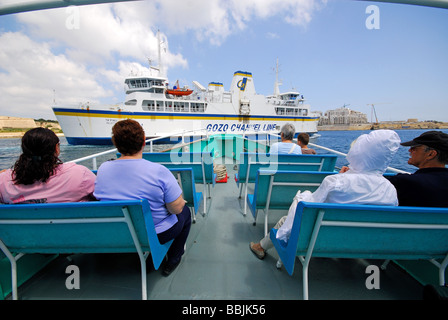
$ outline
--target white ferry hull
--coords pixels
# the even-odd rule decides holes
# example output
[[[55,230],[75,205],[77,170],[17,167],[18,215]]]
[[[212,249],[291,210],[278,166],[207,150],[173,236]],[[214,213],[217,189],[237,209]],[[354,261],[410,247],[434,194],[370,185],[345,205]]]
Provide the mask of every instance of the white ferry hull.
[[[283,124],[290,123],[294,125],[297,133],[304,132],[311,134],[317,132],[318,117],[302,116],[253,115],[246,116],[231,114],[211,114],[207,113],[195,114],[191,113],[141,112],[107,111],[92,109],[84,109],[54,106],[53,110],[64,132],[65,137],[70,144],[77,145],[88,145],[111,144],[111,137],[112,127],[117,121],[130,118],[139,121],[144,128],[147,138],[169,136],[177,133],[186,132],[186,136],[206,135],[204,129],[211,133],[255,134],[260,133],[278,133]],[[161,140],[162,143],[177,143],[177,139],[171,138],[170,141]]]
[[[278,88],[274,90],[274,95],[267,97],[256,93],[252,73],[243,71],[236,71],[233,76],[230,91],[224,91],[223,83],[215,82],[210,82],[207,89],[194,80],[195,90],[180,89],[178,85],[169,90],[167,78],[153,75],[131,76],[125,80],[126,92],[126,99],[124,104],[114,105],[81,105],[77,107],[69,106],[54,106],[53,110],[69,143],[74,144],[111,144],[111,131],[113,124],[120,120],[130,118],[139,121],[144,128],[147,138],[170,136],[180,134],[184,136],[193,136],[204,135],[208,132],[214,134],[226,132],[236,134],[278,133],[285,123],[292,123],[295,127],[296,133],[305,132],[311,134],[317,132],[317,124],[320,116],[311,113],[309,105],[303,103],[305,99],[297,92],[279,93]],[[158,139],[158,143],[177,143],[177,139],[173,138],[168,141]],[[185,96],[176,96],[175,92],[189,93]]]

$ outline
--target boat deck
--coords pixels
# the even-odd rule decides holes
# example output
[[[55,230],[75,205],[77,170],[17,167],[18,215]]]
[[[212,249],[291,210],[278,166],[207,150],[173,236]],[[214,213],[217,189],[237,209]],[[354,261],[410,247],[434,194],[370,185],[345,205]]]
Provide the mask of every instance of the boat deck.
[[[179,267],[168,277],[163,277],[160,270],[154,270],[151,259],[147,260],[148,300],[188,300],[192,299],[221,300],[302,300],[302,268],[300,263],[296,264],[295,271],[292,277],[283,269],[276,269],[277,253],[272,248],[262,262],[249,251],[249,241],[258,242],[263,235],[264,212],[260,212],[257,225],[253,226],[253,217],[249,211],[246,217],[242,214],[244,206],[243,199],[238,199],[239,191],[234,180],[234,164],[227,164],[228,179],[227,183],[218,183],[212,190],[212,198],[207,200],[207,213],[205,217],[198,213],[196,223],[192,225],[186,248],[186,252]],[[70,299],[104,299],[141,300],[140,266],[137,254],[77,254],[69,257],[60,256],[19,288],[19,298],[23,300]],[[310,299],[405,300],[422,298],[423,286],[392,262],[380,276],[380,289],[367,290],[365,283],[368,276],[365,271],[367,266],[373,264],[380,266],[383,261],[314,258],[311,262],[309,273],[309,289]],[[80,271],[80,289],[66,290],[65,281],[69,275],[65,273],[66,267],[72,264],[78,266]],[[270,211],[270,228],[286,212],[282,211]],[[197,184],[197,191],[202,190],[202,186]]]

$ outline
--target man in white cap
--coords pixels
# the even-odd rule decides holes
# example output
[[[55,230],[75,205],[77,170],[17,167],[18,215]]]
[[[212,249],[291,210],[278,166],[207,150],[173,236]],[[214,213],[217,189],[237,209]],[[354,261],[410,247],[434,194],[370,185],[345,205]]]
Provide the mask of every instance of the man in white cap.
[[[414,174],[398,174],[394,176],[387,177],[397,190],[397,194],[400,206],[444,207],[448,207],[448,168],[445,167],[448,162],[448,134],[438,131],[428,131],[408,142],[401,143],[401,145],[410,147],[409,151],[410,157],[407,163],[419,168]]]

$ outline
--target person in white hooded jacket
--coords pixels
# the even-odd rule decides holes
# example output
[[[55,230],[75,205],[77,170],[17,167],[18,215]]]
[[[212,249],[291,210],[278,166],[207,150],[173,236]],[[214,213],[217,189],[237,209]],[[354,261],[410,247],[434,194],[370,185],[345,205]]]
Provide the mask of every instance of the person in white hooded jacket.
[[[400,139],[397,133],[391,130],[377,130],[360,136],[352,145],[347,157],[350,167],[345,167],[337,174],[326,177],[316,191],[312,193],[310,191],[298,192],[294,198],[287,215],[281,218],[274,228],[278,229],[277,239],[287,242],[289,238],[295,215],[297,203],[301,201],[353,204],[364,204],[397,206],[398,202],[396,189],[383,175],[400,145]],[[250,242],[250,249],[258,258],[263,259],[266,251],[273,246],[268,234],[258,243]]]

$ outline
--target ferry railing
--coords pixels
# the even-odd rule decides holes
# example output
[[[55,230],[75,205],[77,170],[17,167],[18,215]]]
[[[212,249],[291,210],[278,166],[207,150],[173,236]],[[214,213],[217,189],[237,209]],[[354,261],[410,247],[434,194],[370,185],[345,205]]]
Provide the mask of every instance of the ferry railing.
[[[341,152],[328,148],[312,143],[309,143],[309,145],[314,147],[322,149],[345,157],[348,155],[346,154]],[[405,173],[409,174],[409,172],[391,167],[387,167],[387,171],[388,170],[392,172],[399,173]]]
[[[346,157],[348,155],[344,153],[322,146],[315,144],[310,142],[309,145],[316,148],[322,149],[329,152],[336,154],[340,156]],[[267,132],[269,139],[267,140],[270,146],[272,140],[270,138],[272,137],[270,136],[275,137],[274,141],[277,141],[280,137],[280,135],[278,134],[271,133]],[[409,172],[391,167],[387,167],[387,170],[397,173],[405,173],[409,174]],[[243,135],[243,139],[245,134],[245,132]],[[248,133],[251,134],[255,134],[253,133]]]
[[[160,140],[174,137],[181,137],[181,145],[185,144],[185,137],[194,135],[196,133],[205,132],[200,136],[204,136],[208,139],[211,133],[205,128],[200,129],[190,130],[180,132],[173,134],[158,137],[149,139],[145,141],[148,146],[149,143],[150,152],[153,152],[153,148],[154,142]],[[113,149],[98,153],[92,155],[69,161],[68,162],[78,163],[83,161],[92,160],[92,164],[93,170],[97,170],[98,166],[97,162],[97,158],[101,156],[117,152],[117,148],[113,148]],[[268,145],[271,145],[271,142],[277,142],[281,135],[269,132],[258,132],[244,131],[242,135],[243,139],[248,139],[247,136],[250,135],[266,135],[266,141]],[[313,147],[317,148],[345,157],[347,156],[347,154],[322,146],[315,144],[310,142],[309,145]],[[409,173],[409,172],[391,167],[387,167],[387,170],[397,173]],[[218,133],[221,134],[228,134],[228,131]]]
[[[193,133],[205,131],[205,134],[201,134],[209,138],[209,133],[204,127],[203,129],[199,129],[184,131],[173,134],[158,137],[145,140],[147,146],[149,142],[149,146],[150,152],[153,152],[153,147],[154,141],[170,138],[175,137],[181,137],[182,144],[185,144],[185,136],[191,136],[187,133]],[[80,158],[68,161],[67,162],[77,163],[89,160],[92,160],[92,166],[93,170],[98,170],[97,158],[104,155],[115,153],[118,151],[116,147],[112,149]]]

